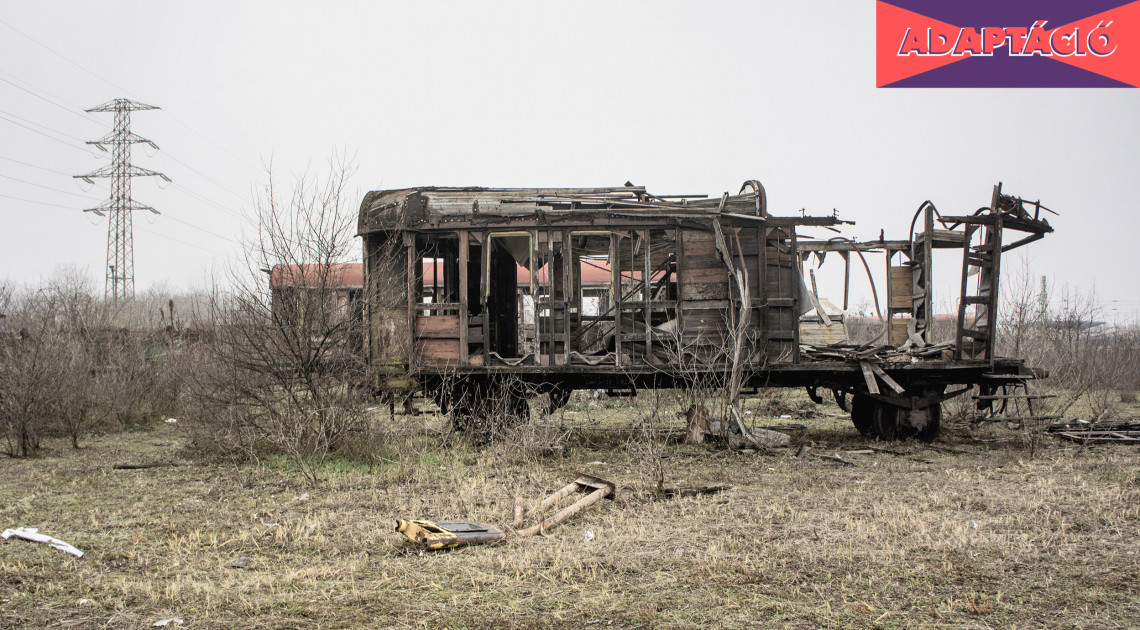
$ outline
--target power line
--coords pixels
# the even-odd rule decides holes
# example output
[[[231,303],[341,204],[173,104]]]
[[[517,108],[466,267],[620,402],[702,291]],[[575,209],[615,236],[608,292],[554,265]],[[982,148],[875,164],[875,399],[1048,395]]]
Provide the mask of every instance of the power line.
[[[243,244],[233,239],[209,230],[192,224],[166,213],[164,217],[193,229],[215,237],[221,239],[228,241],[236,245],[241,245]]]
[[[192,243],[175,238],[147,228],[143,226],[139,226],[138,229],[147,233],[191,247],[199,249],[215,255],[223,255],[221,252]]]
[[[1,197],[23,202],[41,205],[71,210],[75,210],[73,206],[67,206],[39,201],[17,197],[4,194],[0,194]]]
[[[4,114],[11,117],[52,132],[75,140],[81,143],[85,143],[85,140],[54,128],[36,122],[4,110],[0,110],[0,114]]]
[[[0,178],[3,178],[19,182],[25,184],[49,190],[82,198],[88,201],[93,201],[97,202],[98,200],[73,192],[36,183],[13,177],[1,174],[0,173]]]
[[[217,187],[241,200],[246,201],[244,197],[219,183],[207,175],[169,153],[166,152],[167,157],[182,165]],[[0,109],[0,114],[4,114],[61,135],[66,136],[80,142],[85,142],[85,140],[77,137],[6,111]],[[203,195],[198,194],[183,188],[187,192],[196,196],[202,201],[213,205],[240,218],[239,214],[220,204],[211,200]],[[73,111],[55,103],[51,103],[68,111]],[[26,129],[42,133],[30,128],[19,125]],[[10,120],[14,124],[20,124]],[[0,82],[5,80],[1,77]]]
[[[190,228],[229,242],[239,246],[243,244],[234,239],[190,223],[169,214],[164,214],[166,218]],[[98,200],[78,194],[55,188],[0,174],[0,177],[43,188],[54,191],[79,197],[88,201],[97,202]],[[6,195],[0,195],[0,196],[20,201],[66,209],[73,209],[72,207],[27,199]]]
[[[165,113],[173,120],[197,135],[217,149],[225,153],[239,163],[251,169],[256,168],[235,154],[219,144],[215,142],[204,134],[175,116],[169,112]]]
[[[172,160],[184,166],[216,186],[220,189],[229,193],[244,202],[246,198],[239,194],[220,184],[205,174],[186,163],[176,158],[168,152],[165,152],[166,156]]]
[[[200,201],[223,211],[230,215],[240,219],[244,219],[243,215],[239,212],[226,207],[203,196],[198,193],[176,183],[171,185]]]
[[[89,155],[93,155],[87,149],[77,146],[66,141],[47,134],[10,119],[0,114],[0,118],[25,129],[60,143]]]
[[[4,156],[0,156],[0,159],[20,164],[31,168],[35,168],[41,170],[70,177],[70,173],[68,173],[33,164]]]
[[[0,24],[3,24],[12,30],[58,57],[64,61],[129,95],[134,95],[131,91],[95,73],[20,30],[4,20],[0,20]],[[219,150],[225,153],[235,160],[249,168],[255,168],[235,154],[211,139],[204,134],[169,112],[165,112],[171,119],[188,129]]]
[[[11,75],[0,72],[0,75],[9,77],[9,80],[0,76],[0,81],[8,84],[52,105],[79,117],[84,120],[98,125],[100,122],[93,118],[80,113],[80,108],[61,104],[62,99],[56,101],[35,93],[30,90],[19,85],[11,80]],[[51,94],[46,91],[39,88],[35,88],[46,94]]]
[[[116,84],[73,61],[45,44],[25,33],[6,21],[0,19],[0,23],[6,26],[15,32],[68,63],[74,66],[96,78],[124,92],[131,93],[131,91]]]

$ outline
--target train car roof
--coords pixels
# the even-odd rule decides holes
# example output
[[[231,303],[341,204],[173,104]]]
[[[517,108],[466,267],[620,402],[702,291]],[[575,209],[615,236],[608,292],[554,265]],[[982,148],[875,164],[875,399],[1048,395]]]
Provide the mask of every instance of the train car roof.
[[[765,192],[759,181],[749,180],[735,196],[727,193],[713,197],[692,194],[674,195],[653,195],[640,186],[593,188],[494,188],[472,187],[420,187],[368,192],[360,207],[358,230],[360,234],[384,231],[445,229],[477,226],[521,224],[529,222],[604,224],[613,220],[638,223],[720,217],[731,223],[764,221],[768,219]],[[788,217],[778,222],[831,225],[840,222],[834,217]]]

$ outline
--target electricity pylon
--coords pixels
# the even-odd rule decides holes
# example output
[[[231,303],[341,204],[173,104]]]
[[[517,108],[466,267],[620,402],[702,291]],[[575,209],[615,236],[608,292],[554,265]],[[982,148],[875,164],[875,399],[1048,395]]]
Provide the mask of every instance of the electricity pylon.
[[[134,299],[134,274],[132,210],[146,210],[159,215],[155,208],[135,202],[131,195],[131,178],[135,176],[158,176],[169,182],[169,178],[164,174],[135,166],[131,164],[131,145],[138,143],[147,143],[157,150],[158,146],[151,141],[130,132],[130,111],[159,109],[160,108],[124,99],[116,99],[85,111],[90,112],[115,112],[115,129],[100,140],[86,142],[105,152],[111,147],[112,164],[87,174],[74,176],[93,184],[93,178],[109,177],[111,181],[111,194],[109,199],[96,207],[83,210],[102,216],[109,213],[105,299],[118,303]]]

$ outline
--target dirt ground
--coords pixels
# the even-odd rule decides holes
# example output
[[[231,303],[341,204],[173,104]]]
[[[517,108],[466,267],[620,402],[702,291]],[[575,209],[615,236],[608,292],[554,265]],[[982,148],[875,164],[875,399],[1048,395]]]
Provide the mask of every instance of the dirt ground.
[[[664,443],[641,434],[603,431],[638,401],[582,405],[556,418],[559,425],[483,449],[441,432],[441,422],[429,416],[399,417],[390,445],[366,461],[329,460],[318,485],[307,485],[286,459],[273,457],[239,465],[191,449],[187,422],[89,439],[77,453],[61,439],[30,460],[0,460],[0,528],[36,527],[85,551],[82,559],[26,541],[0,541],[0,628],[144,628],[166,618],[182,619],[184,628],[744,628],[1136,628],[1140,621],[1140,449],[1133,446],[1087,447],[999,427],[976,429],[952,422],[936,444],[868,442],[833,408],[758,421],[792,431],[792,447],[768,453],[746,453]],[[392,530],[395,518],[465,519],[505,525],[511,522],[515,495],[534,503],[574,478],[579,470],[617,482],[618,494],[543,537],[513,539],[496,545],[422,554]],[[654,492],[659,477],[666,486],[727,485],[719,494],[664,500]],[[173,463],[141,470],[115,470],[114,464]],[[595,427],[609,442],[570,428]],[[817,457],[837,453],[853,465]],[[808,455],[793,457],[803,443],[812,447]],[[248,567],[230,566],[244,556]]]

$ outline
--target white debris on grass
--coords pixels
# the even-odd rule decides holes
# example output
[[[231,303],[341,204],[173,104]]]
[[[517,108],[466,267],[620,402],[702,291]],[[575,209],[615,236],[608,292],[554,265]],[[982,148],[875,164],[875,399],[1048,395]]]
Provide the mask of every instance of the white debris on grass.
[[[152,627],[163,627],[167,626],[171,624],[178,625],[182,625],[184,621],[182,618],[168,618],[157,621],[152,624]]]
[[[32,542],[47,544],[56,549],[73,555],[77,557],[82,557],[84,553],[68,543],[58,539],[39,533],[37,528],[31,528],[22,527],[15,529],[9,529],[0,534],[0,538],[9,539],[13,537]]]

